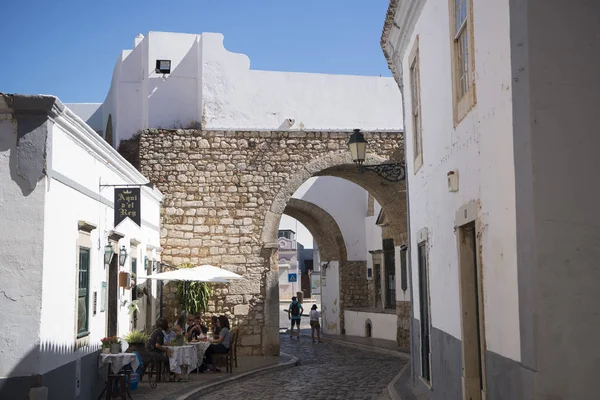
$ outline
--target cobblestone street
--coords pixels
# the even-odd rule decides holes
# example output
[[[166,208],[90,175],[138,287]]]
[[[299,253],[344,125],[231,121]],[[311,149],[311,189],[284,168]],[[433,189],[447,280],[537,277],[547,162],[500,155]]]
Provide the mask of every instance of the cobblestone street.
[[[312,344],[310,338],[302,337],[299,341],[290,339],[287,334],[281,334],[281,351],[299,358],[302,362],[299,366],[234,383],[202,397],[205,399],[218,400],[229,398],[240,398],[245,400],[264,399],[301,399],[322,400],[345,399],[387,399],[381,394],[387,385],[406,363],[405,359],[328,343]]]

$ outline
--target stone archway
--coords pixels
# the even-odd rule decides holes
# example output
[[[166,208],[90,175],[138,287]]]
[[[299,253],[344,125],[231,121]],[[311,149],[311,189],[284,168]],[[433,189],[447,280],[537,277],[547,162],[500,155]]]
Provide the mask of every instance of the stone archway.
[[[312,203],[299,199],[291,198],[285,208],[283,213],[297,220],[307,228],[316,242],[321,256],[322,261],[347,261],[347,252],[346,247],[342,233],[337,223],[333,217],[323,209]]]
[[[140,137],[140,169],[164,195],[161,211],[161,233],[162,259],[168,264],[177,265],[183,262],[215,264],[244,275],[247,280],[216,289],[208,313],[226,314],[242,329],[240,355],[279,354],[279,339],[277,255],[277,233],[280,218],[295,190],[310,177],[324,174],[345,178],[367,189],[385,209],[398,241],[402,240],[404,219],[404,184],[385,182],[374,173],[359,173],[350,158],[346,145],[351,132],[273,131],[146,130]],[[401,132],[364,132],[370,149],[367,162],[382,162],[386,160],[402,160],[403,153]]]

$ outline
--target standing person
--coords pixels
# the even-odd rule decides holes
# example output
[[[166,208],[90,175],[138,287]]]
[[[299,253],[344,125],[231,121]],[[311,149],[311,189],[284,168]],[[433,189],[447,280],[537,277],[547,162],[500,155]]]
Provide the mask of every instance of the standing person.
[[[213,372],[220,372],[220,370],[212,365],[212,355],[216,353],[228,353],[231,343],[231,336],[229,320],[226,316],[222,315],[217,318],[218,319],[217,323],[220,329],[218,338],[213,339],[211,343],[205,352],[206,364],[211,368]]]
[[[303,308],[301,304],[297,301],[297,297],[292,297],[292,302],[289,307],[289,311],[288,316],[290,320],[291,318],[291,323],[290,338],[292,338],[294,329],[294,325],[297,325],[298,329],[297,340],[301,339],[300,338],[300,328],[301,316],[303,312]]]
[[[321,313],[317,311],[317,306],[315,303],[311,308],[309,315],[311,330],[312,342],[315,343],[315,331],[317,332],[317,336],[318,340],[319,343],[323,343],[322,342],[320,338],[320,326],[319,319],[321,315],[319,314]]]

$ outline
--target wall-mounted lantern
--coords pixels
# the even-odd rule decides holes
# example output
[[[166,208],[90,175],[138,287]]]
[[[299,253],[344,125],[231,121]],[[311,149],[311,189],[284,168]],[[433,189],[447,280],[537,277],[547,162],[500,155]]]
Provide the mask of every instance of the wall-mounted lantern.
[[[158,269],[158,261],[154,260],[152,260],[152,270],[155,271]]]
[[[114,249],[112,245],[109,242],[105,247],[104,258],[104,262],[105,266],[110,264],[112,257],[114,253]]]
[[[405,179],[405,163],[388,163],[373,165],[365,165],[363,164],[366,158],[366,149],[368,143],[359,129],[354,129],[354,133],[352,134],[348,143],[350,153],[353,161],[357,166],[360,172],[370,171],[374,172],[385,180],[392,182],[398,182]]]
[[[122,246],[119,253],[119,263],[120,267],[123,267],[125,264],[128,254],[127,250],[126,250],[125,246]]]

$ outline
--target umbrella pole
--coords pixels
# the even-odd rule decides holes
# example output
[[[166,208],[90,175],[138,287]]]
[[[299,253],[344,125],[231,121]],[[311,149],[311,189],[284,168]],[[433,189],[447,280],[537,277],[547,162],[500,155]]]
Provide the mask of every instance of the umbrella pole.
[[[187,314],[188,312],[187,308],[188,304],[188,286],[189,282],[185,280],[184,285],[184,308],[185,320],[187,324],[187,320],[188,316]]]

